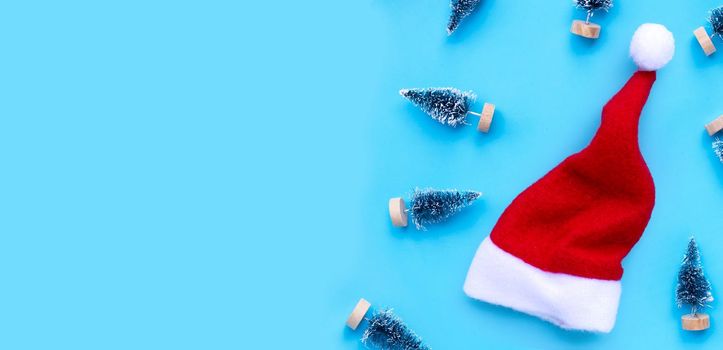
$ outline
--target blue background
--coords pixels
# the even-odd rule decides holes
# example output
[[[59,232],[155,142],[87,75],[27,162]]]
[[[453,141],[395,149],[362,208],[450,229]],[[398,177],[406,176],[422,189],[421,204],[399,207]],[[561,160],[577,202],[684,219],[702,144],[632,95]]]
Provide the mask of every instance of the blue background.
[[[696,234],[716,297],[723,286],[721,219],[723,167],[714,157],[703,125],[723,112],[723,56],[705,57],[692,35],[717,1],[620,0],[610,13],[593,18],[604,27],[600,39],[592,42],[569,34],[571,20],[585,17],[567,1],[488,0],[449,38],[444,31],[449,11],[448,0],[279,1],[3,1],[0,11],[0,349],[360,349],[359,334],[345,328],[344,321],[360,296],[379,306],[390,306],[435,349],[530,348],[579,349],[721,347],[723,314],[712,308],[713,328],[700,334],[684,333],[672,298],[677,270],[688,237]],[[663,23],[677,36],[677,56],[660,74],[642,118],[639,143],[657,184],[657,203],[646,233],[624,262],[623,292],[616,329],[607,336],[564,331],[535,318],[471,300],[462,293],[463,280],[474,252],[511,199],[567,156],[585,146],[598,126],[600,109],[636,69],[627,55],[632,32],[643,22]],[[417,186],[469,188],[486,193],[481,201],[452,220],[424,232],[390,227],[387,198],[409,194]],[[487,100],[499,108],[489,134],[479,134],[473,126],[452,130],[437,124],[397,95],[401,87],[453,86],[478,93],[477,110]]]

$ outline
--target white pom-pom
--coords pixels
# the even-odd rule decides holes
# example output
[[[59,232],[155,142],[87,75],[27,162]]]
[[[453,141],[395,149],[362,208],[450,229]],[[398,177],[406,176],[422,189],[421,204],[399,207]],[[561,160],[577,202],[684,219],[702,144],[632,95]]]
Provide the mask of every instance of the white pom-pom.
[[[634,33],[630,46],[630,55],[641,71],[655,71],[665,66],[673,57],[675,49],[674,36],[664,25],[648,23],[640,26]]]

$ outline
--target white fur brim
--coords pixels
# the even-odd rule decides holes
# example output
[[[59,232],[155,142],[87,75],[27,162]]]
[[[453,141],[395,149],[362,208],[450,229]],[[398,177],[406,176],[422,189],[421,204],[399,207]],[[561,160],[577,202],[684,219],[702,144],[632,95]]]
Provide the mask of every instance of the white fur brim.
[[[559,273],[546,272],[531,265],[497,247],[489,237],[482,242],[477,251],[467,275],[464,287],[465,293],[472,298],[507,307],[541,318],[563,328],[568,329],[607,333],[611,331],[615,323],[621,291],[620,281],[600,280]]]

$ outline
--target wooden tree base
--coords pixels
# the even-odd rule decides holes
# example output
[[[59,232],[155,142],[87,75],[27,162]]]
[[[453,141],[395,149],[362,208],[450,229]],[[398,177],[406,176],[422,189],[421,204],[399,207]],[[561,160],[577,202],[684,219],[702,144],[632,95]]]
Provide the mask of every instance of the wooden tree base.
[[[406,210],[406,206],[404,200],[400,197],[399,197],[389,199],[389,214],[393,225],[397,227],[404,227],[408,226],[408,216]]]
[[[719,116],[719,117],[708,124],[704,125],[710,137],[711,136],[712,136],[723,129],[723,115]]]
[[[693,32],[700,45],[704,51],[707,56],[709,56],[715,52],[716,52],[715,46],[707,32],[704,27],[699,27]]]
[[[368,301],[363,298],[361,298],[348,318],[346,322],[347,326],[349,326],[352,330],[356,330],[359,325],[360,324],[371,305]]]
[[[587,23],[584,21],[578,20],[574,20],[572,23],[571,32],[576,35],[591,39],[596,39],[599,37],[601,30],[601,26],[593,23]]]
[[[682,327],[684,330],[695,331],[699,331],[707,329],[710,327],[710,317],[706,314],[699,313],[695,315],[691,314],[682,316],[681,321],[682,319]]]
[[[477,128],[479,132],[488,133],[494,116],[495,109],[495,105],[490,103],[485,103],[482,111],[480,115],[480,119]]]

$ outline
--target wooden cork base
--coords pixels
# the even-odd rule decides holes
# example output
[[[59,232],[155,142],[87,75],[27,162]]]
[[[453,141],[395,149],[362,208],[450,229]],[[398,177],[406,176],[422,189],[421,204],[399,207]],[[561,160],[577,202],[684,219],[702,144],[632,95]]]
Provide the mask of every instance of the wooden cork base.
[[[400,197],[399,197],[389,199],[389,214],[393,225],[397,227],[404,227],[408,226],[408,216],[406,210],[406,206],[404,200]]]
[[[715,52],[716,52],[715,46],[707,32],[704,27],[699,27],[693,32],[700,45],[707,56],[709,56]]]
[[[710,319],[708,315],[700,313],[695,315],[691,314],[685,315],[681,317],[682,323],[682,327],[684,330],[695,331],[707,330],[710,326]]]
[[[709,123],[709,124],[705,125],[705,127],[710,137],[711,136],[712,136],[723,129],[723,114],[716,119]]]
[[[485,103],[482,111],[480,115],[480,119],[477,128],[479,132],[488,133],[491,125],[495,110],[495,105],[490,103]]]
[[[356,330],[359,325],[360,324],[371,305],[368,301],[363,298],[361,298],[348,318],[346,322],[347,326],[349,326],[352,330]]]
[[[593,23],[587,23],[584,21],[578,20],[574,20],[571,28],[571,32],[576,35],[591,39],[596,39],[599,37],[601,30],[601,26]]]

